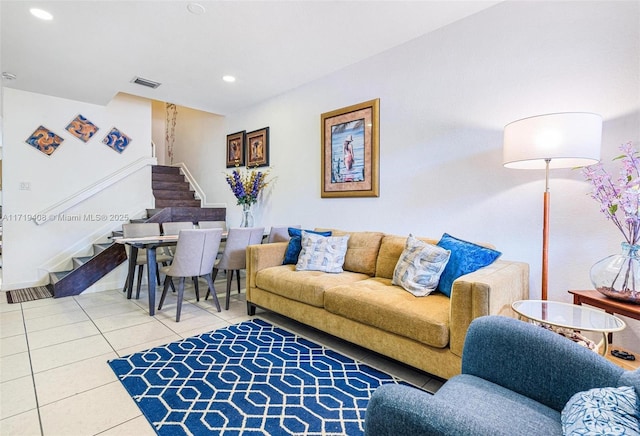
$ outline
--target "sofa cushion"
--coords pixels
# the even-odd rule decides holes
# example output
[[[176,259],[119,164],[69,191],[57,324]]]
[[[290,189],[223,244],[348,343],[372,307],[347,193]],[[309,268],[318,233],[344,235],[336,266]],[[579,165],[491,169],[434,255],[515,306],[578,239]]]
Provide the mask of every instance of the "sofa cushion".
[[[283,262],[283,264],[291,264],[295,265],[297,263],[301,249],[301,235],[302,229],[290,227],[288,231],[290,237],[289,241]],[[308,230],[308,232],[315,233],[319,234],[323,236],[331,236],[331,231],[323,232],[316,232]]]
[[[334,229],[320,229],[316,228],[315,231],[330,231],[332,236],[350,235],[345,261],[343,268],[345,271],[349,271],[367,274],[373,277],[376,273],[376,264],[381,242],[384,236],[383,232],[350,232]]]
[[[438,286],[438,290],[444,294],[450,297],[454,281],[463,275],[473,272],[494,262],[501,254],[501,252],[473,243],[459,239],[445,233],[437,244],[439,246],[452,252],[449,261],[442,274]]]
[[[304,231],[303,230],[301,244],[302,248],[296,266],[296,271],[321,271],[329,273],[342,273],[349,235],[341,236],[323,236]]]
[[[450,255],[450,251],[441,248],[416,239],[410,234],[407,239],[405,248],[401,255],[395,268],[393,277],[392,284],[400,286],[407,291],[418,297],[426,296],[436,290],[440,276],[446,265]]]
[[[263,269],[257,272],[255,280],[256,287],[277,295],[317,307],[323,307],[324,303],[324,293],[325,289],[340,285],[344,285],[369,278],[365,274],[349,272],[346,271],[340,274],[329,274],[317,271],[295,271],[295,265],[283,265]]]
[[[561,420],[564,434],[570,435],[577,434],[640,435],[640,425],[637,406],[638,398],[633,387],[606,387],[591,389],[587,391],[577,393],[568,401],[561,414]]]
[[[377,277],[392,279],[396,265],[405,247],[407,238],[403,236],[385,235],[382,239],[377,259],[375,271],[376,278]],[[437,240],[419,237],[418,240],[432,244],[436,244]]]
[[[478,429],[477,434],[511,435],[561,435],[562,431],[559,412],[532,399],[496,384],[472,375],[462,374],[449,379],[438,391],[435,396],[443,402],[449,405],[452,410],[460,410],[463,414],[476,416],[478,422],[491,424],[491,433],[485,433]]]
[[[327,311],[361,323],[385,330],[437,348],[443,348],[447,346],[449,341],[449,322],[450,300],[445,296],[439,293],[432,294],[425,298],[417,298],[399,287],[392,285],[390,279],[376,278],[359,281],[345,286],[337,286],[326,289],[324,295],[324,306]]]

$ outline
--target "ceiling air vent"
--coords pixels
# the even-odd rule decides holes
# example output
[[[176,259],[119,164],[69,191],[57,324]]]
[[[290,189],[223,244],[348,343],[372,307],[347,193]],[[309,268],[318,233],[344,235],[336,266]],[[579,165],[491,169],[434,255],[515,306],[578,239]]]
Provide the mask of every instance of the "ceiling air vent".
[[[133,83],[155,89],[161,85],[161,83],[157,82],[147,79],[135,76],[131,83]]]

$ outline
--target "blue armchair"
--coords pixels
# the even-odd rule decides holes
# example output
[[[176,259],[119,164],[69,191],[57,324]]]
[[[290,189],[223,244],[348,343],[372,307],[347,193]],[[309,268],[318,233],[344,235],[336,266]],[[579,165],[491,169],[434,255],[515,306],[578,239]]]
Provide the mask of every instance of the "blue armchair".
[[[365,417],[365,434],[369,436],[434,435],[562,435],[561,412],[568,401],[575,393],[599,387],[633,386],[640,396],[640,371],[625,371],[597,354],[550,331],[515,319],[497,316],[487,316],[473,320],[468,331],[464,347],[461,374],[450,379],[433,395],[416,388],[399,385],[383,385],[375,391],[370,400]]]

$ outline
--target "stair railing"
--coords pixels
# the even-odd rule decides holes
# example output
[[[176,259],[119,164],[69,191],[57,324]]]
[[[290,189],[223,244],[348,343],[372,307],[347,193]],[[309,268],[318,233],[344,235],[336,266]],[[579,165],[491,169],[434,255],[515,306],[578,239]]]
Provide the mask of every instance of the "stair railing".
[[[108,187],[133,174],[146,166],[156,165],[158,160],[154,157],[144,157],[137,160],[83,189],[77,192],[55,204],[35,214],[31,219],[38,225],[42,225],[49,221],[53,220],[62,213],[84,201]]]
[[[196,198],[200,199],[201,207],[206,208],[212,208],[217,207],[226,208],[226,203],[208,203],[206,198],[206,194],[199,185],[189,170],[185,163],[182,162],[172,165],[176,167],[179,167],[183,175],[184,175],[192,189],[196,192]]]

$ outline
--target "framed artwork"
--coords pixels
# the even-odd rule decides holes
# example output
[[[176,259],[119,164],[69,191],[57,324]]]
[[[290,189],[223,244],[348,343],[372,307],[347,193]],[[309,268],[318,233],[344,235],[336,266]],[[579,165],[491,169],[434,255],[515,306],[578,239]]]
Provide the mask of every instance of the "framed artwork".
[[[125,149],[131,142],[132,139],[115,127],[113,127],[109,132],[103,139],[103,143],[119,153],[122,153]]]
[[[67,125],[66,130],[70,132],[74,136],[86,143],[88,142],[99,129],[99,128],[86,118],[80,114]]]
[[[250,132],[246,134],[246,167],[256,167],[269,166],[269,126],[261,129]]]
[[[379,98],[369,101],[321,114],[321,198],[342,197],[379,197]]]
[[[64,140],[63,138],[41,125],[27,138],[25,142],[44,154],[49,156],[53,154]]]
[[[226,167],[228,168],[245,165],[245,131],[242,131],[228,135],[227,136],[227,150]]]

